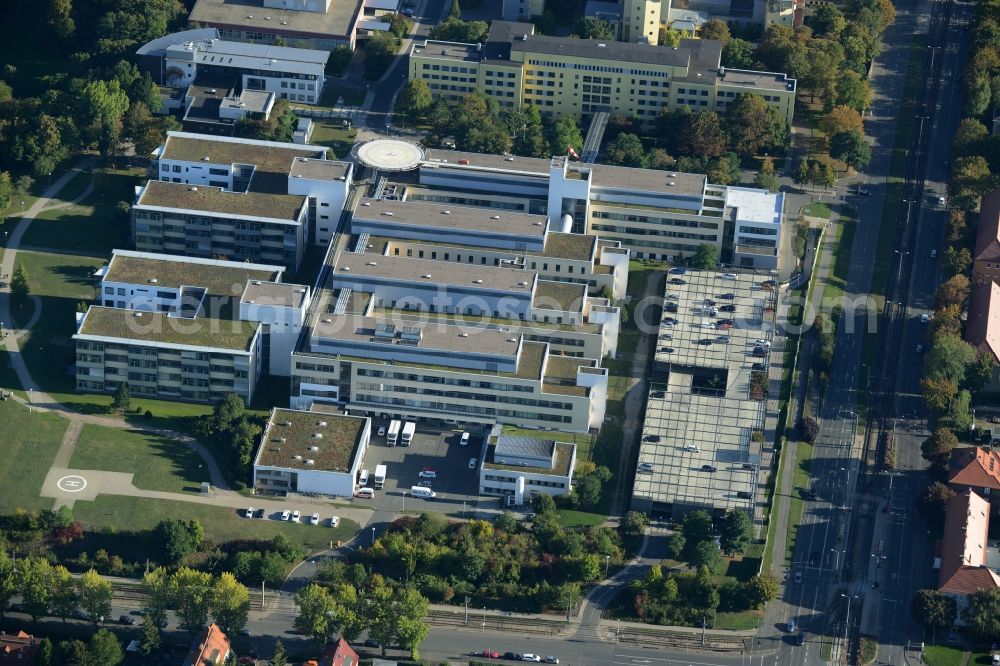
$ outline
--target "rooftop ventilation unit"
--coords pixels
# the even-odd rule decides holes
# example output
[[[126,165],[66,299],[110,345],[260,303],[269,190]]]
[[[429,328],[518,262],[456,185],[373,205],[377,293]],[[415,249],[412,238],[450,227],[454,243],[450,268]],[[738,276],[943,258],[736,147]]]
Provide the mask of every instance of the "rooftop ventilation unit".
[[[494,215],[489,219],[495,220],[499,220],[500,218],[500,216],[498,215]]]
[[[428,279],[432,278],[432,274],[424,274],[421,278]]]
[[[189,191],[193,192],[197,192],[198,190],[198,188],[193,186],[189,188]]]
[[[291,421],[285,421],[280,424],[280,425],[284,426],[289,427],[293,424],[292,423]]]
[[[202,161],[208,162],[210,157],[206,156],[202,158]],[[216,91],[214,89],[209,91],[211,94],[215,94]]]
[[[140,312],[135,312],[133,316],[136,318],[140,318],[142,317],[142,313]]]
[[[468,333],[461,333],[460,332],[459,337],[468,338]]]
[[[444,209],[443,214],[448,215],[452,214],[450,210],[445,210]]]
[[[151,284],[156,284],[158,283],[158,279],[156,278],[151,278],[147,281]]]
[[[272,438],[271,442],[278,443],[284,443],[286,442],[286,438],[282,437],[275,437],[277,438]]]
[[[366,263],[369,266],[377,266],[377,262],[373,261],[371,261]]]
[[[317,426],[324,427],[328,426],[326,421],[319,421],[318,423],[317,421]]]
[[[308,459],[304,461],[306,465],[310,466],[314,466],[315,465],[315,461],[311,459]]]
[[[295,455],[293,460],[300,461],[304,458],[300,455]]]
[[[313,433],[312,436],[313,439],[323,439],[323,434],[321,433]]]
[[[342,270],[346,272],[349,271],[350,271],[350,266],[344,266],[343,265]]]
[[[477,279],[473,281],[476,284],[483,284],[483,280],[481,279]]]
[[[363,202],[362,205],[365,206],[371,206],[371,203],[369,202]]]
[[[389,211],[385,211],[384,210],[383,215],[388,216],[393,216],[394,214],[393,212]]]
[[[310,446],[309,445],[308,450],[312,452],[317,452],[319,451],[319,447],[317,446]]]
[[[395,336],[396,328],[394,324],[382,322],[376,325],[375,330],[375,338],[391,338]]]

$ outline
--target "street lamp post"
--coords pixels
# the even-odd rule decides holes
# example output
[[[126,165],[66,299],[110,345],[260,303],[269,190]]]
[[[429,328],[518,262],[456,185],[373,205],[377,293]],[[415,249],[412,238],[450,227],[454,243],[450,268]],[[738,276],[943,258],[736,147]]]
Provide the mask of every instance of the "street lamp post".
[[[606,562],[605,579],[607,579],[609,570],[610,559],[610,555],[606,555]]]
[[[848,603],[846,616],[845,621],[845,627],[844,636],[845,648],[847,648],[849,653],[849,644],[848,640],[850,611],[851,603],[852,599],[856,597],[842,593],[841,592],[841,596],[847,598]],[[849,655],[846,656],[849,658]]]
[[[371,542],[373,546],[375,539],[375,527],[372,527],[371,530],[372,538]]]

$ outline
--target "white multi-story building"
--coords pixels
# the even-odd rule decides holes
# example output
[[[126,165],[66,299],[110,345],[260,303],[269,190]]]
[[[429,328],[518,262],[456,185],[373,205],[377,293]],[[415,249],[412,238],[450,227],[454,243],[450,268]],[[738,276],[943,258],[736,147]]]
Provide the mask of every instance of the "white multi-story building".
[[[512,504],[521,505],[537,493],[556,496],[567,495],[572,491],[572,479],[576,461],[576,444],[549,439],[544,436],[534,437],[504,435],[500,426],[494,428],[479,473],[479,494],[511,497]]]
[[[272,409],[253,466],[253,488],[264,491],[278,491],[319,494],[329,496],[352,497],[371,434],[371,423],[369,418],[327,413],[280,409]]]
[[[109,263],[97,272],[101,280],[98,304],[104,307],[138,311],[163,313],[172,318],[189,320],[192,329],[201,325],[198,319],[262,323],[260,347],[262,366],[270,375],[290,376],[290,356],[300,333],[311,298],[311,289],[304,285],[280,283],[284,270],[281,266],[246,263],[119,250],[115,250]],[[192,345],[200,336],[192,335]],[[185,327],[179,327],[177,333],[181,334]]]
[[[272,92],[279,98],[309,104],[318,104],[323,89],[325,66],[330,54],[326,51],[211,39],[184,42],[167,46],[163,54],[164,84],[183,87],[192,84],[199,75],[230,75],[237,78],[238,90]]]
[[[703,244],[713,245],[724,263],[748,268],[777,269],[783,217],[784,196],[763,190],[709,184],[705,175],[574,162],[560,155],[549,160],[429,149],[419,168],[419,186],[413,196],[421,200],[448,201],[494,209],[526,211],[562,221],[560,228],[618,243],[635,257],[675,261],[691,256]]]
[[[170,132],[164,145],[154,151],[157,178],[138,190],[132,210],[132,236],[137,250],[275,263],[298,269],[308,244],[326,244],[335,235],[351,183],[353,167],[350,163],[328,160],[326,147]]]

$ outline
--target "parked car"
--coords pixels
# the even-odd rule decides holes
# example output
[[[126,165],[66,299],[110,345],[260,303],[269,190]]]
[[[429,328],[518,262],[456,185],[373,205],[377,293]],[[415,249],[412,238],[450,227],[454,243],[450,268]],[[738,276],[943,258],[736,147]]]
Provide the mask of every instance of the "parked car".
[[[656,443],[661,441],[661,437],[658,435],[646,435],[643,439],[644,441],[652,443]]]
[[[254,518],[255,514],[256,511],[254,507],[249,507],[245,512],[245,517],[249,519],[250,519]]]
[[[502,656],[503,659],[508,660],[515,660],[520,661],[521,657],[518,653],[507,651]]]
[[[732,304],[725,304],[721,306],[720,306],[719,310],[722,312],[735,312],[736,310],[736,306]]]
[[[290,519],[291,513],[289,510],[284,510],[281,514],[280,520],[284,521],[288,521]]]
[[[678,304],[671,302],[664,305],[664,310],[669,313],[678,313]]]
[[[655,468],[653,464],[648,462],[642,462],[638,464],[637,469],[640,472],[654,472]]]
[[[380,426],[378,430],[378,436],[383,438],[386,434],[386,427],[384,426]]]
[[[676,275],[683,275],[687,274],[688,270],[682,267],[675,267],[669,270],[670,273]]]
[[[478,459],[476,458],[470,458],[470,459],[468,463],[468,469],[473,470],[477,469],[478,465]]]
[[[802,574],[800,571],[796,571],[794,575],[793,579],[796,584],[798,584],[802,582]]]
[[[756,362],[752,364],[751,369],[757,371],[764,371],[766,366],[762,363]]]
[[[460,446],[468,446],[470,439],[470,433],[466,431],[462,433],[460,440]]]
[[[310,516],[309,520],[309,524],[312,525],[318,525],[320,520],[320,517],[318,513],[314,513]]]
[[[787,622],[787,631],[790,633],[794,633],[796,629],[796,624],[794,620],[790,619]]]
[[[543,663],[552,664],[559,664],[560,662],[558,657],[552,656],[546,656],[543,660],[542,659]]]
[[[294,510],[291,515],[290,520],[291,522],[298,523],[300,520],[300,515],[301,515],[299,510]]]
[[[717,471],[717,469],[714,465],[704,464],[706,465],[702,465],[701,470],[706,472],[713,473]]]
[[[726,273],[721,276],[724,279],[732,280],[736,280],[738,279],[738,275],[734,273]]]
[[[332,528],[337,528],[339,525],[340,520],[339,516],[331,516],[329,526]]]
[[[128,615],[123,614],[119,618],[119,623],[124,625],[128,625],[130,626],[135,624],[135,619]]]
[[[423,469],[418,473],[418,477],[425,479],[433,479],[437,478],[437,471],[432,469]]]
[[[525,662],[541,663],[541,656],[530,653],[526,653],[521,656],[521,660]]]
[[[680,278],[675,277],[670,280],[670,283],[676,285],[682,285],[686,284],[686,281]]]
[[[920,320],[923,324],[928,322],[930,318],[928,314],[925,313],[920,315]]]

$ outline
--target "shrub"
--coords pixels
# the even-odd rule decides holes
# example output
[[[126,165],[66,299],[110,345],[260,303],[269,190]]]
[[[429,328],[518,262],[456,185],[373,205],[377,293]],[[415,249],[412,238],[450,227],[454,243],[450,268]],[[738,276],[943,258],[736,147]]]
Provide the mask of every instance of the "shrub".
[[[807,416],[800,421],[799,427],[801,440],[808,443],[811,443],[815,441],[819,433],[820,428],[819,424],[815,418]]]

